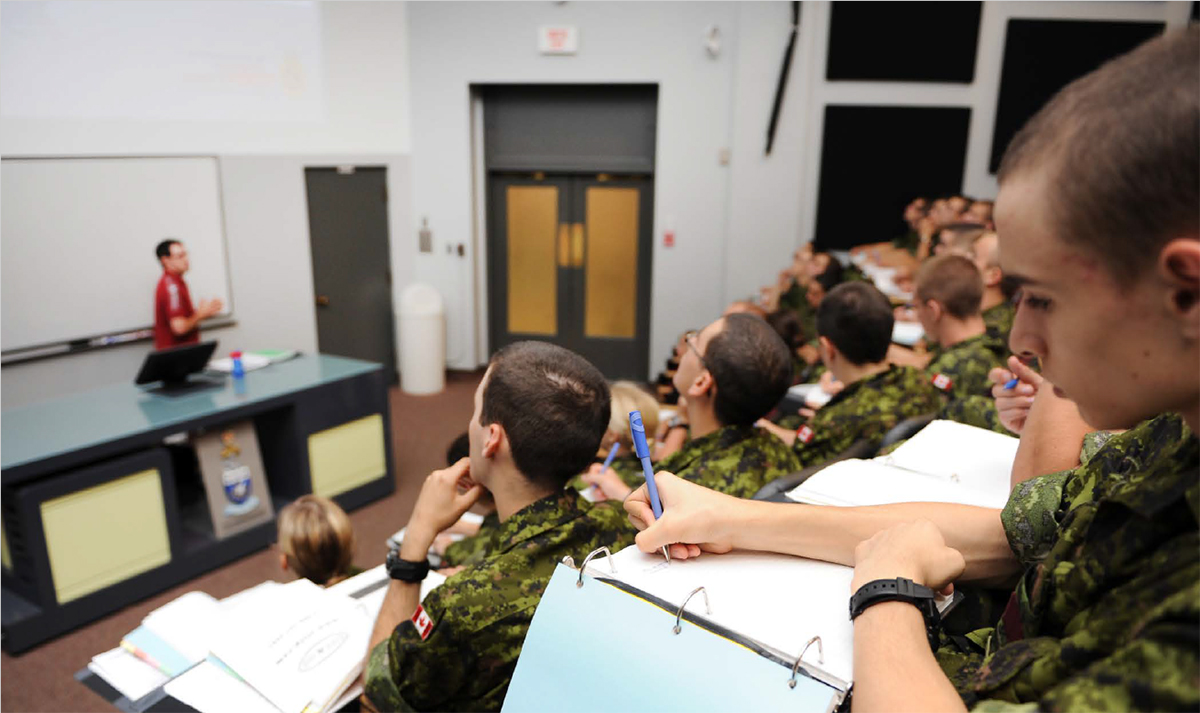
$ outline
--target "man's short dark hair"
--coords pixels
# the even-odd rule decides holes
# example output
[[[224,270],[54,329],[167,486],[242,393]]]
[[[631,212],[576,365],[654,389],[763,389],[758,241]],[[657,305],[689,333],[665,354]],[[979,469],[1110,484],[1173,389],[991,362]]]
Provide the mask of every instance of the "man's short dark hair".
[[[977,267],[970,259],[957,255],[942,255],[930,259],[921,265],[915,279],[915,290],[917,298],[922,301],[934,300],[939,303],[947,314],[959,320],[963,320],[979,314],[982,300],[983,288],[982,278]]]
[[[452,466],[464,457],[469,457],[470,453],[469,433],[465,432],[457,437],[449,446],[447,450],[446,457],[447,466]]]
[[[155,251],[156,255],[159,260],[170,256],[171,245],[180,244],[180,241],[173,239],[166,239],[157,244]]]
[[[804,330],[803,322],[795,311],[791,309],[780,309],[767,315],[766,320],[781,338],[789,349],[796,350],[803,346],[809,340]]]
[[[706,367],[716,381],[715,415],[722,425],[751,425],[758,419],[764,416],[780,401],[790,385],[793,373],[792,355],[781,338],[769,324],[761,318],[747,314],[732,314],[723,318],[723,329],[708,342],[703,359]]]
[[[1163,245],[1172,238],[1200,233],[1200,74],[1200,28],[1193,27],[1156,38],[1062,88],[1018,133],[1006,149],[997,178],[1002,183],[1040,168],[1049,187],[1047,216],[1061,239],[1094,254],[1120,284],[1128,286],[1157,260]]]
[[[823,299],[818,309],[816,323],[818,334],[829,339],[842,355],[854,365],[872,364],[884,361],[891,341],[894,324],[893,309],[887,297],[871,284],[859,281],[838,285]]]
[[[570,479],[584,471],[594,458],[609,423],[611,404],[608,384],[598,369],[578,354],[547,342],[523,341],[504,347],[493,356],[482,397],[481,424],[496,423],[504,428],[516,466],[530,482],[556,490],[562,489]]]

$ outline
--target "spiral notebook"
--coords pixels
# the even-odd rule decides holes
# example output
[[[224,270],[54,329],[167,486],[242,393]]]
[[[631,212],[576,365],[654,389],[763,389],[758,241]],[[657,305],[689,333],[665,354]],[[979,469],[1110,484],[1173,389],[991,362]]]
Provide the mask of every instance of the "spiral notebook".
[[[589,711],[614,710],[698,711],[751,710],[831,711],[841,707],[853,680],[853,630],[848,611],[852,568],[778,554],[740,552],[669,563],[630,547],[611,557],[589,555],[580,571],[569,561],[558,566],[534,616],[504,704],[504,710]],[[580,671],[619,671],[613,685],[578,687]],[[947,597],[938,604],[944,614],[958,601]]]

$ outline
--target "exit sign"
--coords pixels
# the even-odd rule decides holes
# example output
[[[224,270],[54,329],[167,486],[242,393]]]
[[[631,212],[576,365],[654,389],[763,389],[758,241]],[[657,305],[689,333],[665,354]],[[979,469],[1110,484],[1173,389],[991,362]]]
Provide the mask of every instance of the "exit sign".
[[[541,54],[554,55],[572,55],[577,52],[579,35],[578,28],[573,26],[541,26],[538,31],[539,41],[539,50]]]

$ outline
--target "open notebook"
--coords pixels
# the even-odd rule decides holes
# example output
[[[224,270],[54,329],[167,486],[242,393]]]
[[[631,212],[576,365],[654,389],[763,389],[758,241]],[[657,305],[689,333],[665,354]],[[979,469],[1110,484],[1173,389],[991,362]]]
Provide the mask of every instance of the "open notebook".
[[[1003,508],[1011,491],[1011,471],[1019,440],[983,429],[940,419],[932,422],[891,454],[869,460],[851,459],[835,463],[821,470],[786,495],[797,502],[838,506],[875,505],[899,502],[951,502],[994,508]]]

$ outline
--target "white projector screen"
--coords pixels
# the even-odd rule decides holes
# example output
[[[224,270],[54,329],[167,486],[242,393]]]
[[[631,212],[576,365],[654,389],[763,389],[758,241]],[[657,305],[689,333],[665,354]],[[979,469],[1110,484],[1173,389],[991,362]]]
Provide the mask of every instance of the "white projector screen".
[[[158,242],[169,237],[182,241],[189,252],[191,269],[185,277],[194,303],[214,297],[224,300],[226,316],[232,312],[226,257],[218,165],[214,157],[174,158],[4,159],[0,168],[0,352],[54,344],[148,328],[154,323],[154,290],[162,271],[153,251]]]

